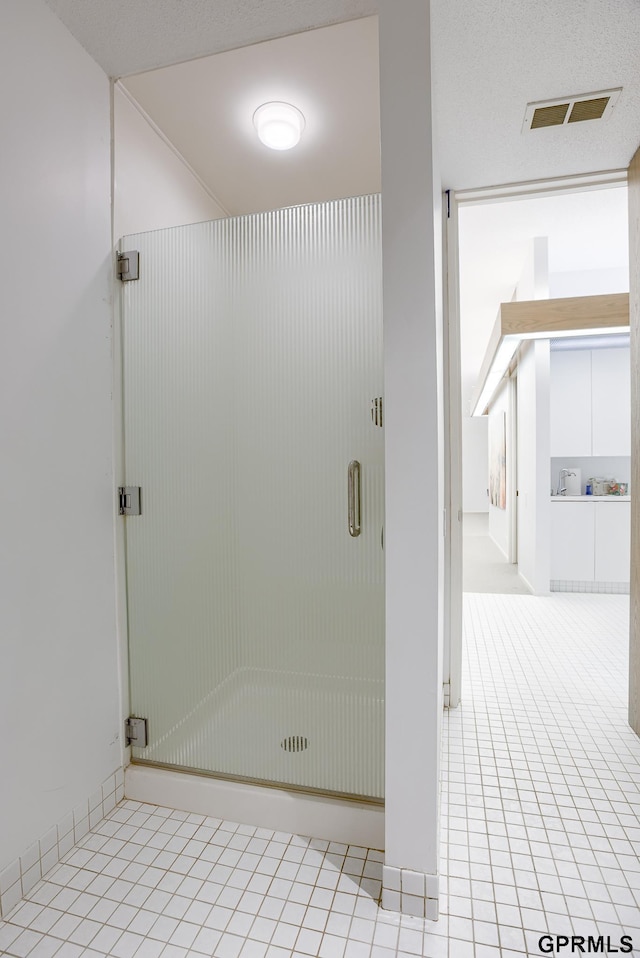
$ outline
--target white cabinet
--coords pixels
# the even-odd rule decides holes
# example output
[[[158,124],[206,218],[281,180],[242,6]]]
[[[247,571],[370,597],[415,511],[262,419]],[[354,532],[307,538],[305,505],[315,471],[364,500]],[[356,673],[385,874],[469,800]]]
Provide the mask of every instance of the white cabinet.
[[[558,497],[552,500],[551,510],[550,561],[550,579],[586,582],[629,582],[630,546],[630,502],[625,500],[588,498],[582,501],[567,501]]]
[[[550,574],[551,580],[593,581],[594,577],[594,504],[590,502],[551,502],[551,541]]]
[[[630,408],[630,352],[628,348],[606,348],[592,351],[592,403],[591,408],[592,430],[592,456],[630,456],[630,437],[631,431]]]
[[[550,368],[550,454],[552,458],[607,457],[630,456],[630,351],[628,347],[609,348],[577,350],[552,350]]]
[[[595,580],[601,582],[628,582],[630,578],[630,502],[618,502],[596,501],[593,505],[595,513]]]
[[[551,351],[550,376],[550,457],[584,457],[592,455],[591,425],[591,350]]]

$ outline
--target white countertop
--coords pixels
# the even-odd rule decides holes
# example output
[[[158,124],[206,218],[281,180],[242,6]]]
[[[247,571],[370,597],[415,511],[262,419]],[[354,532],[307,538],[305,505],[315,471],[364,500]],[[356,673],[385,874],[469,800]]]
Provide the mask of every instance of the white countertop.
[[[628,495],[623,496],[611,495],[598,496],[594,495],[569,496],[567,495],[555,495],[550,497],[552,502],[565,502],[569,501],[573,502],[594,501],[630,501],[630,496]]]

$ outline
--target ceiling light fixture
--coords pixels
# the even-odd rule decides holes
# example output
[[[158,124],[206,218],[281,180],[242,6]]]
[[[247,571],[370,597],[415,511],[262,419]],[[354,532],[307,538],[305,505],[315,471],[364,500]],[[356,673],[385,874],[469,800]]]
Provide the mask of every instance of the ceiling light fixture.
[[[260,140],[268,148],[281,151],[288,150],[296,146],[300,140],[305,124],[305,119],[300,110],[288,103],[274,101],[263,104],[256,110],[253,116],[253,122]]]

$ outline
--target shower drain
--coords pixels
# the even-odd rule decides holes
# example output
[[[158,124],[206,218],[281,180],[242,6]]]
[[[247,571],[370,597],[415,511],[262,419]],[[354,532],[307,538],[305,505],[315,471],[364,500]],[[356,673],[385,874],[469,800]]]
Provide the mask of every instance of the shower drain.
[[[281,742],[281,748],[288,752],[298,752],[306,750],[308,748],[309,742],[307,738],[303,736],[294,735],[286,738]]]

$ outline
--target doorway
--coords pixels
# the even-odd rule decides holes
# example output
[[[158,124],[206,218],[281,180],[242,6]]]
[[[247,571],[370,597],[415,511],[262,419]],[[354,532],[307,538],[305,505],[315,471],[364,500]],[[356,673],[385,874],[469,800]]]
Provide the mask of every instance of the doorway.
[[[488,541],[505,570],[510,566],[511,582],[498,574],[484,586],[473,566],[474,550],[466,549],[471,559],[471,590],[546,593],[557,586],[558,576],[549,574],[550,493],[557,491],[558,470],[565,464],[550,431],[550,420],[558,421],[558,405],[571,401],[556,399],[558,338],[523,343],[507,367],[487,409],[472,409],[474,387],[490,357],[486,346],[501,303],[622,293],[628,290],[628,261],[626,219],[626,187],[609,188],[575,192],[546,192],[532,197],[477,201],[461,205],[459,212],[460,238],[463,508],[466,544],[479,537],[473,533],[488,528]],[[569,458],[594,454],[594,462],[578,463],[591,475],[608,473],[624,486],[629,482],[628,438],[619,449],[566,449]],[[591,394],[582,398],[585,421],[590,414]],[[617,344],[593,339],[588,342],[604,348]],[[578,494],[585,492],[586,475]]]

